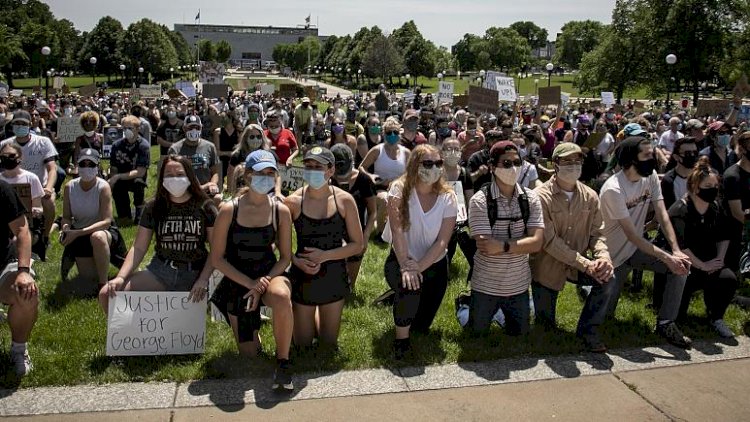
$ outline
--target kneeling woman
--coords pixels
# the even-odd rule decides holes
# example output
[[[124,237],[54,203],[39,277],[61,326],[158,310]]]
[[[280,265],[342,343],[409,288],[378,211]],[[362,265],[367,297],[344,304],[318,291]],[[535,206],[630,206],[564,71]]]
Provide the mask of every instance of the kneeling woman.
[[[329,185],[329,180],[334,174],[335,157],[330,150],[320,147],[314,147],[305,154],[303,177],[307,185],[285,199],[285,203],[291,212],[297,236],[297,251],[293,257],[290,275],[293,285],[294,319],[294,339],[296,346],[310,347],[317,331],[320,343],[336,347],[345,297],[350,293],[346,264],[346,259],[360,254],[363,249],[363,237],[356,204],[352,196],[343,190]]]
[[[211,255],[211,263],[225,275],[211,299],[225,315],[231,326],[241,354],[254,356],[260,351],[260,301],[273,310],[273,329],[276,345],[277,369],[274,378],[274,388],[292,389],[292,385],[288,362],[292,337],[293,323],[290,281],[283,275],[291,260],[291,216],[288,208],[268,195],[275,185],[278,172],[275,156],[268,151],[258,150],[249,154],[245,163],[245,188],[239,191],[236,198],[222,205],[216,222]],[[279,251],[279,260],[274,253],[274,243]]]
[[[437,148],[429,145],[420,145],[413,150],[407,164],[406,173],[391,185],[388,196],[388,223],[384,233],[384,239],[392,244],[392,249],[385,263],[384,269],[386,281],[396,293],[393,309],[393,315],[396,328],[394,351],[396,359],[402,359],[410,348],[410,331],[427,332],[433,321],[446,291],[448,276],[447,247],[456,223],[457,211],[457,200],[455,194],[442,176],[443,161]]]
[[[116,277],[108,282],[99,292],[99,303],[107,314],[109,298],[114,297],[117,291],[191,291],[190,298],[196,303],[206,296],[210,276],[213,268],[207,261],[209,252],[206,246],[211,236],[217,212],[213,203],[202,190],[192,168],[192,164],[188,158],[170,155],[163,161],[159,171],[159,182],[155,198],[147,204],[140,219],[135,241]],[[144,258],[154,233],[156,237],[154,257],[145,270],[135,272]]]

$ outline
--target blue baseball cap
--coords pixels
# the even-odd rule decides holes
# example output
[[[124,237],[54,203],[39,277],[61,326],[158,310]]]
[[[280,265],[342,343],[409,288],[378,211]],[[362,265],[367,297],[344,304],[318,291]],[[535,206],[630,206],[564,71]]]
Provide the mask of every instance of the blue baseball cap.
[[[644,130],[642,128],[638,123],[629,123],[623,128],[623,132],[625,136],[626,137],[644,135],[648,133]]]
[[[272,153],[268,151],[264,150],[256,150],[249,154],[246,158],[245,163],[245,167],[257,172],[257,171],[261,171],[267,168],[272,168],[277,171],[278,171],[276,159]]]

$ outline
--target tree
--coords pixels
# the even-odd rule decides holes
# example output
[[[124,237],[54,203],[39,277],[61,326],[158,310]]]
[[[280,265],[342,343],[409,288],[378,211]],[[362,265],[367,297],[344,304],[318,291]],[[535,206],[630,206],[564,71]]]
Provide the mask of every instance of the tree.
[[[198,43],[197,50],[198,48],[198,56],[201,61],[205,61],[210,62],[216,61],[216,49],[214,44],[210,40],[206,39],[201,39]]]
[[[175,31],[170,30],[166,25],[161,25],[162,30],[170,40],[176,51],[178,60],[178,64],[183,65],[194,63],[195,60],[190,47],[182,35]]]
[[[478,70],[478,66],[476,64],[476,45],[482,41],[480,36],[466,33],[460,41],[451,47],[451,51],[460,70]]]
[[[215,47],[216,55],[216,60],[220,63],[226,63],[231,56],[232,50],[231,46],[228,41],[224,40],[220,40],[220,41],[216,43]]]
[[[27,56],[24,52],[20,39],[17,35],[13,34],[7,26],[0,24],[0,39],[6,40],[0,44],[0,68],[7,77],[8,85],[13,89],[12,69],[11,65],[14,59],[21,61],[29,60]]]
[[[71,21],[64,19],[59,20],[55,20],[50,26],[57,36],[59,41],[60,51],[58,57],[58,68],[69,69],[76,68],[78,61],[78,55],[82,48],[84,39]]]
[[[568,22],[562,27],[561,32],[556,41],[556,50],[554,61],[557,65],[572,69],[578,69],[584,53],[591,51],[597,46],[605,30],[605,26],[600,22],[589,20],[584,21],[572,21]]]
[[[396,46],[403,54],[407,71],[414,77],[421,76],[431,77],[435,75],[435,63],[431,59],[434,46],[424,39],[413,20],[405,23],[399,28],[394,31],[391,36]]]
[[[541,48],[546,46],[548,41],[548,33],[546,29],[541,28],[532,22],[528,21],[519,21],[510,25],[510,29],[514,30],[520,35],[527,40],[528,45],[533,49],[536,48]]]
[[[145,72],[161,76],[169,75],[169,69],[177,66],[177,54],[173,45],[170,40],[161,29],[159,25],[146,18],[131,24],[124,33],[121,49],[126,66],[131,72],[136,71],[139,67],[143,67]]]
[[[404,68],[404,60],[391,37],[387,37],[381,34],[374,39],[370,44],[363,58],[363,71],[367,74],[373,77],[380,77],[384,83],[393,76],[400,75]]]
[[[485,37],[493,65],[508,72],[509,71],[522,68],[522,63],[528,62],[531,54],[531,50],[525,38],[524,38],[514,30],[510,28],[500,28],[492,27],[486,30]]]
[[[122,62],[122,57],[120,49],[125,31],[118,20],[109,16],[105,16],[99,20],[97,24],[87,36],[78,56],[82,68],[86,69],[90,69],[89,61],[92,56],[97,58],[97,70],[108,75],[120,73],[119,66]]]

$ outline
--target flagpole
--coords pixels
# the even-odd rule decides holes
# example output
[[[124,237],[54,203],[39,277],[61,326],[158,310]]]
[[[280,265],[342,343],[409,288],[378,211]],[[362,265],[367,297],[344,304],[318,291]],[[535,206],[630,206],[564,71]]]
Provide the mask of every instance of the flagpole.
[[[201,20],[201,11],[199,7],[199,11],[197,16],[198,18],[198,42],[196,46],[197,46],[197,56],[196,71],[195,75],[197,80],[200,63],[200,48],[201,34],[200,30]]]

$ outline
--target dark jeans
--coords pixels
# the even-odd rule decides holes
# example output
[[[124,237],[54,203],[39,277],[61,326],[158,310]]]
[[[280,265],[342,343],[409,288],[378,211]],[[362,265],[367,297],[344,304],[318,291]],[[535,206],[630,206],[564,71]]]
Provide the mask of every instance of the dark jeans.
[[[699,290],[703,290],[705,304],[709,320],[714,321],[714,320],[723,319],[726,310],[734,296],[738,283],[735,273],[731,269],[726,268],[712,274],[693,268],[687,279],[682,298],[679,314],[681,318],[686,316],[690,301],[693,294]]]
[[[58,154],[58,161],[63,170],[67,172],[69,166],[73,158],[73,154],[75,149],[75,142],[67,142],[61,143],[54,144]]]
[[[559,292],[555,290],[548,288],[533,280],[532,285],[532,295],[534,303],[535,319],[535,324],[550,327],[556,326],[556,305]],[[592,286],[592,291],[597,288],[602,289],[601,285],[592,278],[583,273],[579,272],[577,280],[569,280],[567,281],[578,286]],[[593,303],[588,306],[588,309],[594,309],[595,305]],[[583,310],[585,312],[587,308],[585,304]],[[587,296],[587,304],[589,302]]]
[[[472,290],[469,320],[467,326],[472,331],[476,334],[486,334],[488,331],[493,318],[499,307],[505,316],[506,323],[505,328],[506,333],[510,335],[516,335],[525,334],[529,331],[530,321],[529,293],[526,291],[517,295],[505,297],[489,295]]]
[[[411,331],[427,332],[433,321],[444,296],[447,287],[448,273],[448,263],[445,257],[434,264],[422,273],[422,284],[419,290],[409,290],[402,288],[400,266],[392,249],[384,265],[384,271],[386,280],[390,286],[396,293],[393,308],[394,323],[398,327],[411,327]]]
[[[56,182],[54,188],[57,195],[59,196],[61,190],[63,185],[64,185],[67,174],[65,170],[61,165],[57,165],[56,167],[56,171],[57,175]]]
[[[133,191],[133,205],[138,208],[143,206],[146,185],[141,179],[133,179],[129,180],[120,180],[116,182],[112,190],[112,194],[118,218],[132,218],[129,193]]]

